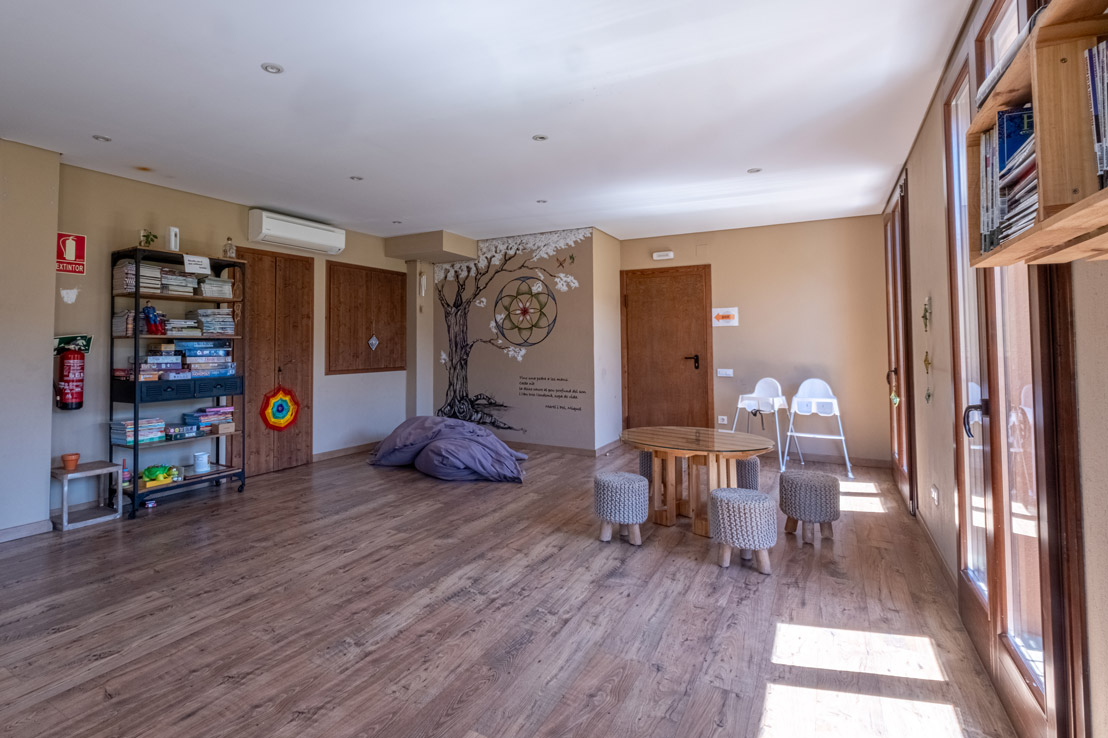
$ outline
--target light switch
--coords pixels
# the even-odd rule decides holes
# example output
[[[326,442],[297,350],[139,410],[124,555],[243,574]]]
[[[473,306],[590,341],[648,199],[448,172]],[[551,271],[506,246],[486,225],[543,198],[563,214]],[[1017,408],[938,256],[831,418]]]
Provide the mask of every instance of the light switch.
[[[727,368],[717,368],[717,377],[734,377],[733,369]]]

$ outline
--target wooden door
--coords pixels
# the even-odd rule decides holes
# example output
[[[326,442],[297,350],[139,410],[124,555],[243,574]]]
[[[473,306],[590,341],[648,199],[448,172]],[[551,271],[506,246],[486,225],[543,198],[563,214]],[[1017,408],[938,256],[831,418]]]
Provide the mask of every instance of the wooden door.
[[[312,423],[313,339],[312,328],[314,287],[313,276],[314,262],[310,258],[252,249],[239,248],[239,256],[247,262],[247,278],[244,301],[240,305],[245,318],[243,331],[245,350],[244,362],[246,378],[246,394],[236,415],[236,423],[244,432],[246,474],[252,476],[301,465],[312,461]],[[262,421],[260,413],[263,398],[279,384],[292,390],[300,403],[298,418],[293,425],[281,431],[270,430]],[[241,449],[231,444],[232,456],[237,462]]]
[[[911,321],[913,315],[910,291],[906,229],[907,195],[906,179],[902,178],[890,207],[885,213],[884,222],[885,234],[888,330],[888,368],[886,379],[889,388],[891,445],[894,477],[911,514],[915,515],[917,504],[916,485],[913,463],[914,434],[912,380]]]
[[[621,276],[625,428],[661,425],[713,427],[714,399],[711,318],[711,273],[708,264],[684,267],[622,271]]]

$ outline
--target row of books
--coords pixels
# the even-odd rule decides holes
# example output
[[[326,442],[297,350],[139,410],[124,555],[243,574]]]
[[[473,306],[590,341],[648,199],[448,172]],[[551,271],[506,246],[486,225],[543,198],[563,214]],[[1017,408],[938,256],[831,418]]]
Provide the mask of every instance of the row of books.
[[[234,406],[216,406],[218,407],[202,408],[193,413],[184,413],[182,417],[184,423],[196,426],[201,435],[215,434],[226,431],[228,424],[232,424],[229,428],[233,429],[233,418]]]
[[[1108,41],[1103,41],[1085,52],[1087,90],[1090,104],[1095,153],[1098,173],[1099,185],[1103,189],[1108,183],[1108,79]]]
[[[145,293],[159,293],[171,296],[191,296],[198,295],[216,298],[232,298],[233,280],[211,276],[201,276],[170,267],[165,267],[155,263],[142,262],[136,279],[135,260],[125,259],[115,265],[112,277],[113,292],[120,293],[135,292],[137,283],[138,291]]]
[[[221,406],[209,408],[201,408],[196,411],[182,414],[182,425],[168,425],[163,418],[139,419],[137,435],[134,420],[114,421],[110,423],[111,444],[133,446],[137,441],[139,445],[170,440],[178,440],[230,433],[234,430],[233,412],[235,406]]]
[[[148,419],[140,419],[138,426],[137,441],[140,445],[145,443],[158,442],[166,440],[165,430],[166,424],[163,418],[150,418]],[[135,445],[136,439],[134,420],[110,422],[111,444]]]
[[[233,335],[235,331],[235,322],[232,309],[228,308],[221,308],[217,309],[199,309],[195,311],[202,333],[208,335]]]
[[[1038,212],[1038,185],[1034,138],[1034,119],[1032,107],[1028,105],[1022,108],[998,111],[997,126],[981,135],[980,190],[981,215],[980,222],[981,251],[987,252],[1034,226]]]
[[[151,381],[234,376],[237,368],[232,356],[231,341],[224,339],[207,340],[182,340],[148,345],[146,356],[141,358],[136,368],[134,359],[129,359],[131,366],[125,369],[113,369],[113,376],[131,381],[137,376],[139,381]]]
[[[190,311],[185,318],[168,318],[163,312],[158,312],[158,316],[165,325],[167,337],[177,337],[230,336],[235,334],[236,323],[231,309],[217,309]],[[134,310],[123,310],[113,314],[112,321],[112,336],[133,337],[136,323]],[[146,320],[141,318],[137,321],[140,335],[147,335]]]

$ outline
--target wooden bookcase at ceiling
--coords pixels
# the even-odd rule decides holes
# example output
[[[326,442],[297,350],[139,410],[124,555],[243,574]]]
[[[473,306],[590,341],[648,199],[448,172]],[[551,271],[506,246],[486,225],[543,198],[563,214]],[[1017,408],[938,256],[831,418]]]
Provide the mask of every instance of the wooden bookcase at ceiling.
[[[1024,263],[1064,263],[1080,259],[1108,258],[1108,190],[1099,190],[1084,53],[1108,33],[1108,18],[1102,15],[1108,7],[1108,0],[1053,0],[1023,43],[1014,60],[972,120],[967,136],[968,222],[972,247],[971,264],[976,267],[993,267]],[[997,111],[1024,105],[1031,101],[1035,116],[1035,143],[1039,194],[1038,217],[1034,226],[986,253],[980,253],[980,134],[995,126]]]

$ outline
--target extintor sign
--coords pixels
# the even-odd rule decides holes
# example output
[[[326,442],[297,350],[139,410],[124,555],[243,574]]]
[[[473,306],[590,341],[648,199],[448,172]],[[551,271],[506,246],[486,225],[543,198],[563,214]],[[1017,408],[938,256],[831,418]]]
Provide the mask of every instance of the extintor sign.
[[[58,232],[57,236],[56,249],[56,273],[85,274],[85,267],[86,237],[82,235]]]

